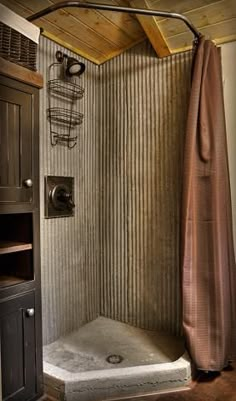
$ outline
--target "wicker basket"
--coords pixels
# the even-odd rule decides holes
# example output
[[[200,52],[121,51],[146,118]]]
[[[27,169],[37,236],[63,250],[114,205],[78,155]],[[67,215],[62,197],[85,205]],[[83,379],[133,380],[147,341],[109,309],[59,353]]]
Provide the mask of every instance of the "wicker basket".
[[[36,71],[37,53],[37,44],[19,32],[1,22],[0,23],[0,56],[10,61],[23,66],[31,70]]]

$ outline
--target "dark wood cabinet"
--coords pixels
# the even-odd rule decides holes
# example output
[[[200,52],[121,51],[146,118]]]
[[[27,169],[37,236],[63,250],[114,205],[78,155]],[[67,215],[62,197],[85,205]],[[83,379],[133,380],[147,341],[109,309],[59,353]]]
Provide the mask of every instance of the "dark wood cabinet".
[[[37,130],[38,120],[38,89],[11,79],[1,76],[0,85],[0,157],[0,203],[30,203],[33,201],[34,185],[38,183],[35,175],[34,166],[35,146],[34,141],[35,137],[34,134]]]
[[[39,214],[39,142],[38,121],[39,105],[38,101],[40,84],[35,85],[35,76],[37,83],[41,82],[39,74],[27,71],[23,68],[6,61],[2,64],[0,57],[0,337],[2,401],[32,401],[38,399],[42,394],[42,342],[40,269]],[[6,62],[9,67],[2,71],[2,65],[6,67]],[[19,79],[14,79],[16,74]]]
[[[34,292],[18,296],[9,300],[5,300],[0,303],[0,323],[1,345],[2,379],[2,396],[4,401],[21,401],[30,399],[34,397],[36,393],[36,356],[35,321],[35,309]]]

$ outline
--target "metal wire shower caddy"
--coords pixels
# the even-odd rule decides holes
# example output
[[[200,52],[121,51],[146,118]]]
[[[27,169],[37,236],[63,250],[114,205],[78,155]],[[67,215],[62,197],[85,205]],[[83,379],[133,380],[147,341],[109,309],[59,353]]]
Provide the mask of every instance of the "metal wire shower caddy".
[[[48,81],[48,88],[49,92],[56,94],[63,97],[67,97],[67,98],[76,100],[78,99],[82,99],[84,94],[84,88],[74,82],[68,81],[70,80],[64,81],[60,79],[52,79]]]
[[[51,145],[54,146],[60,143],[66,145],[70,149],[76,145],[78,136],[75,133],[75,128],[83,123],[83,115],[81,112],[75,111],[76,101],[83,98],[85,89],[76,83],[76,78],[69,78],[64,75],[64,66],[60,63],[54,63],[49,66],[49,79],[47,83],[48,95],[48,104],[47,115],[50,126],[50,135]],[[68,107],[61,107],[60,103],[63,101],[63,102]],[[54,72],[58,76],[55,78],[50,78]]]

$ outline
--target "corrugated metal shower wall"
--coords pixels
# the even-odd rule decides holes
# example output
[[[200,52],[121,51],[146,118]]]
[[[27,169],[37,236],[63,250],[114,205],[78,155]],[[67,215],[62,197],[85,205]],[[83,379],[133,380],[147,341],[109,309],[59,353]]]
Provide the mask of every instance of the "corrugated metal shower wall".
[[[79,144],[71,151],[60,146],[52,148],[50,144],[48,123],[46,118],[47,100],[46,87],[41,92],[40,127],[41,241],[43,323],[44,344],[49,343],[93,319],[100,313],[108,317],[151,329],[162,329],[175,333],[179,332],[180,321],[179,266],[179,212],[183,140],[190,78],[191,53],[184,53],[159,61],[148,43],[144,43],[98,68],[86,60],[86,72],[81,78],[81,85],[85,87],[85,98],[78,102],[78,110],[84,112],[85,120],[79,131]],[[44,220],[44,178],[46,174],[57,175],[71,175],[75,177],[75,193],[76,209],[74,218]],[[39,59],[39,70],[43,74],[46,84],[48,67],[53,61],[57,49],[71,53],[41,36]]]
[[[100,208],[101,272],[101,313],[105,316],[145,328],[167,330],[173,333],[180,333],[179,242],[179,218],[183,140],[184,136],[190,83],[191,53],[185,53],[158,60],[147,42],[136,47],[100,67],[101,90],[100,96],[101,202]]]
[[[86,72],[80,79],[80,83],[85,89],[85,97],[76,103],[79,111],[84,113],[84,121],[78,130],[79,141],[75,148],[70,150],[62,146],[50,147],[49,127],[46,115],[48,104],[46,85],[49,65],[55,61],[55,53],[58,49],[73,56],[71,52],[41,36],[39,56],[39,71],[43,74],[45,82],[44,88],[40,94],[40,177],[41,199],[41,256],[42,290],[43,330],[44,344],[49,343],[79,327],[88,321],[94,319],[99,313],[99,301],[100,297],[99,288],[99,225],[98,190],[99,184],[98,167],[98,144],[99,136],[97,130],[98,125],[96,120],[98,115],[96,98],[98,93],[98,70],[96,66],[89,62],[80,58],[86,65]],[[44,175],[62,175],[75,177],[75,217],[71,218],[44,219]]]

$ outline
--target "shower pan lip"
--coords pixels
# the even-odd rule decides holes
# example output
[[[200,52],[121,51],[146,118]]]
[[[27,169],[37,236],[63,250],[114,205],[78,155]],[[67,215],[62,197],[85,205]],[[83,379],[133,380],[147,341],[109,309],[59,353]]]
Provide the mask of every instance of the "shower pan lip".
[[[45,393],[59,400],[63,397],[68,401],[95,401],[108,400],[137,395],[141,393],[146,394],[188,389],[191,381],[191,362],[181,339],[171,335],[164,335],[159,332],[151,332],[103,317],[99,317],[76,331],[46,346],[44,350],[44,377]],[[107,355],[120,355],[124,358],[123,363],[111,366],[106,360]],[[154,358],[152,352],[156,353]],[[140,351],[140,342],[142,346]]]
[[[176,368],[185,369],[191,378],[191,360],[189,356],[187,351],[185,351],[184,354],[174,361],[155,364],[140,365],[136,366],[128,367],[121,367],[113,369],[92,370],[90,371],[74,373],[75,372],[70,372],[65,369],[56,366],[44,361],[43,364],[43,368],[44,374],[50,376],[53,374],[54,379],[65,382],[83,381],[89,379],[110,378],[108,377],[114,378],[120,375],[125,377],[128,374],[134,373],[135,374],[143,373],[143,371],[150,373],[157,372],[174,371]]]

